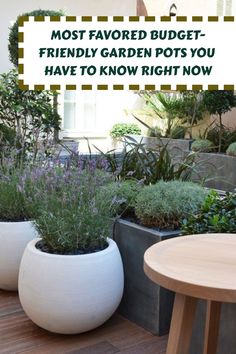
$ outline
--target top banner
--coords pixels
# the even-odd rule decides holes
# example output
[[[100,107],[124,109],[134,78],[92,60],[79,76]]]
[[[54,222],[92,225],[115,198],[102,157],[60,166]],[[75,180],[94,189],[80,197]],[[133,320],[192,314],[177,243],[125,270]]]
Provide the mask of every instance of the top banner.
[[[206,17],[197,16],[189,17],[173,17],[133,16],[129,17],[117,16],[75,16],[29,17],[20,17],[19,24],[19,80],[21,89],[82,90],[222,90],[234,90],[236,82],[235,48],[229,38],[236,38],[236,28],[233,16],[221,17],[214,16]]]

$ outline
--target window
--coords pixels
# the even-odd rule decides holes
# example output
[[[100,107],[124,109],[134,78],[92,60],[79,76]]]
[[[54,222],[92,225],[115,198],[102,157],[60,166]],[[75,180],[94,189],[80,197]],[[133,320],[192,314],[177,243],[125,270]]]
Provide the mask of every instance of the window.
[[[96,94],[94,91],[90,92],[76,91],[65,91],[62,95],[61,110],[61,114],[63,118],[62,127],[62,135],[66,137],[78,137],[88,135],[93,135],[96,130]]]
[[[220,16],[226,15],[227,16],[232,14],[232,1],[234,0],[217,0],[217,15]]]
[[[64,96],[64,107],[63,118],[64,116],[63,125],[63,129],[70,131],[70,130],[74,130],[76,125],[76,92],[72,91],[65,91]]]

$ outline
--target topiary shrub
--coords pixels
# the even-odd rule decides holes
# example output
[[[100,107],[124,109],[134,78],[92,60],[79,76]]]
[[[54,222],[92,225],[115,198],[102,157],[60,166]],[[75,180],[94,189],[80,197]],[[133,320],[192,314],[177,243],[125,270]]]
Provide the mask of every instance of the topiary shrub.
[[[199,152],[211,152],[213,148],[213,143],[210,141],[206,139],[197,139],[192,143],[191,147],[192,151]]]
[[[236,156],[236,142],[232,143],[231,143],[226,151],[227,155],[234,156]]]
[[[228,193],[223,197],[214,191],[212,191],[206,198],[202,206],[199,211],[196,215],[193,214],[184,219],[181,227],[184,234],[191,234],[214,233],[236,233],[236,193]]]
[[[156,184],[144,187],[137,196],[135,208],[135,213],[143,225],[150,227],[156,227],[160,229],[169,229],[173,230],[179,228],[182,220],[190,213],[195,213],[201,206],[208,192],[201,186],[191,182],[175,181],[163,182],[165,181],[161,181]]]
[[[129,134],[141,135],[141,130],[136,124],[122,123],[116,123],[112,128],[110,132],[110,134],[112,137],[113,138],[121,138]]]
[[[18,21],[21,16],[61,16],[65,14],[60,10],[61,11],[47,10],[43,10],[39,9],[31,12],[28,12],[18,16],[16,21],[10,29],[10,31],[8,41],[9,58],[12,63],[17,67],[18,65]]]
[[[131,180],[127,181],[119,182],[114,182],[101,187],[97,194],[98,198],[108,201],[110,201],[110,206],[111,216],[115,216],[120,215],[124,213],[131,213],[133,212],[137,196],[143,187],[138,181]]]

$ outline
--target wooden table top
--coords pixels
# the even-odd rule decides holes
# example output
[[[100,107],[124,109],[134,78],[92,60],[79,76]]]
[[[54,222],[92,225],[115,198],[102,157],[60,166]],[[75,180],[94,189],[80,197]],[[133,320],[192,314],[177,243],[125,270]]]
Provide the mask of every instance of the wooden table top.
[[[206,234],[204,235],[192,235],[174,238],[155,244],[146,251],[144,257],[144,270],[147,276],[155,282],[166,288],[185,295],[210,300],[225,302],[236,302],[236,234]]]

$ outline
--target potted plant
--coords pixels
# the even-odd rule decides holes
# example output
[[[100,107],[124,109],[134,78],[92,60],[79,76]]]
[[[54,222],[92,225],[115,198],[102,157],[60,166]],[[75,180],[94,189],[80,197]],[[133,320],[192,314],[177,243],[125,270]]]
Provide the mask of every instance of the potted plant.
[[[31,203],[36,203],[39,211],[35,224],[41,238],[35,239],[28,244],[23,255],[19,275],[19,295],[22,306],[29,318],[39,326],[53,332],[66,334],[81,333],[92,329],[102,324],[113,314],[120,302],[123,291],[123,267],[119,251],[115,242],[109,238],[111,231],[111,222],[108,211],[110,206],[107,200],[97,198],[95,192],[107,179],[106,175],[92,171],[91,166],[80,171],[74,168],[59,167],[53,168],[49,166],[48,174],[44,175],[37,173],[38,178],[41,182],[39,190],[35,190],[34,197]]]
[[[110,200],[112,206],[111,210],[116,218],[114,226],[114,239],[117,243],[120,250],[124,266],[125,280],[124,294],[119,309],[120,313],[134,322],[155,334],[162,335],[168,333],[170,322],[173,303],[173,293],[164,289],[150,281],[145,275],[143,269],[143,256],[148,247],[158,242],[180,235],[180,222],[191,210],[194,211],[201,205],[207,193],[205,189],[199,185],[190,182],[180,181],[160,181],[152,185],[145,186],[141,181],[134,180],[118,181],[100,189],[99,193],[102,199]]]
[[[138,126],[137,124],[127,123],[116,123],[118,124],[114,124],[110,132],[110,134],[113,140],[113,145],[116,149],[120,147],[122,148],[123,146],[122,139],[126,137],[125,136],[129,135],[134,136],[141,135],[141,130]]]
[[[9,290],[17,290],[18,286],[18,275],[21,258],[26,245],[29,241],[36,237],[37,233],[31,220],[32,217],[31,210],[26,208],[26,202],[24,196],[24,194],[20,188],[19,183],[24,174],[23,170],[12,165],[11,166],[9,161],[1,167],[0,172],[0,245],[1,243],[0,252],[0,289]]]
[[[54,129],[59,129],[60,118],[53,108],[51,104],[52,93],[45,91],[23,91],[18,88],[18,76],[17,71],[13,69],[8,73],[0,75],[0,188],[0,240],[1,244],[0,253],[0,288],[8,290],[17,290],[18,276],[19,266],[21,257],[27,242],[36,236],[36,232],[31,221],[34,215],[30,209],[26,210],[24,195],[19,183],[24,176],[25,172],[25,166],[40,158],[41,152],[44,157],[48,156],[50,144]],[[16,46],[14,52],[17,56],[17,35],[18,31],[16,23],[14,36]]]
[[[164,229],[173,230],[180,229],[181,225],[181,220],[190,213],[195,213],[201,206],[208,192],[201,186],[192,182],[178,181],[161,181],[156,184],[144,187],[137,197],[135,208],[135,213],[143,225],[149,227],[155,227],[159,229]]]

